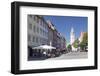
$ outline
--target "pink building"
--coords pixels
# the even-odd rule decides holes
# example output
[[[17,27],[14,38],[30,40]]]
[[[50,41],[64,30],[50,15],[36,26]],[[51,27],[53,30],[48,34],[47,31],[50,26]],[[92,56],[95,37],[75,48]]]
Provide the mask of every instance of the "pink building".
[[[82,42],[84,34],[84,32],[81,32],[80,34],[79,41]]]

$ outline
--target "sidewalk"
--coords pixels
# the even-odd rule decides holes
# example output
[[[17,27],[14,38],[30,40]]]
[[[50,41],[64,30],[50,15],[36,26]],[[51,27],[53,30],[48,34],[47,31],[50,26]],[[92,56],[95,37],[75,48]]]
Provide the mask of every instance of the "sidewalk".
[[[59,57],[46,59],[47,60],[59,60],[62,59],[60,60],[65,59],[79,59],[84,58],[88,58],[88,52],[69,52],[71,53],[64,54]]]

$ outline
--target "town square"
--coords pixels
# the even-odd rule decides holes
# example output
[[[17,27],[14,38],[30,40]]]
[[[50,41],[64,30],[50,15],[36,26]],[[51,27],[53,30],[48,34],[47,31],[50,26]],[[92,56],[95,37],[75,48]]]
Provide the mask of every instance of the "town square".
[[[88,58],[88,38],[87,17],[82,17],[66,16],[52,16],[38,15],[34,15],[30,14],[27,16],[28,26],[28,31],[27,35],[28,41],[28,59],[29,61],[34,60],[54,60],[71,59],[75,59]]]

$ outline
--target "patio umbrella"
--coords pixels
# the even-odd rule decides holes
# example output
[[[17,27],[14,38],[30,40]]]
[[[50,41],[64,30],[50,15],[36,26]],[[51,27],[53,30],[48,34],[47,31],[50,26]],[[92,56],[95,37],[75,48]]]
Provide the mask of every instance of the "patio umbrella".
[[[31,48],[34,49],[55,49],[57,48],[47,45],[42,45],[37,47]]]

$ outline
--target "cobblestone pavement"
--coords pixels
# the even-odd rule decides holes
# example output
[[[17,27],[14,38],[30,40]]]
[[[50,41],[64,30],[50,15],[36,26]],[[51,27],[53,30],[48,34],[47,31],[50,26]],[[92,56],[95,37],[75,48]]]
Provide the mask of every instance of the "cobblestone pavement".
[[[79,59],[84,58],[88,58],[88,52],[69,52],[69,53],[61,55],[60,57],[53,58],[45,59],[48,60],[54,60],[67,59]]]

